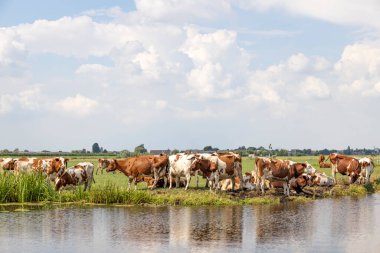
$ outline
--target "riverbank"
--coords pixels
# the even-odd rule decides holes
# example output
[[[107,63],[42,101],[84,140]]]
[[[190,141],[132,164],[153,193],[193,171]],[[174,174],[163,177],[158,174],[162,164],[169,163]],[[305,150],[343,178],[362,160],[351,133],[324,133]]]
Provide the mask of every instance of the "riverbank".
[[[57,192],[52,184],[47,182],[43,176],[39,175],[21,175],[17,177],[13,175],[6,175],[0,175],[0,203],[38,203],[42,204],[61,203],[73,203],[91,205],[91,204],[118,205],[153,205],[208,206],[254,205],[273,204],[289,201],[296,202],[303,202],[310,201],[314,199],[338,197],[343,196],[362,196],[380,191],[380,179],[377,179],[371,183],[366,185],[346,185],[341,182],[337,185],[333,187],[304,187],[304,194],[298,195],[294,193],[289,197],[284,197],[282,189],[269,189],[263,197],[259,191],[244,191],[215,193],[203,188],[191,188],[186,191],[183,189],[157,189],[153,190],[141,189],[136,191],[132,190],[130,192],[126,186],[120,186],[110,181],[99,185],[93,185],[91,191],[83,192],[83,186]]]

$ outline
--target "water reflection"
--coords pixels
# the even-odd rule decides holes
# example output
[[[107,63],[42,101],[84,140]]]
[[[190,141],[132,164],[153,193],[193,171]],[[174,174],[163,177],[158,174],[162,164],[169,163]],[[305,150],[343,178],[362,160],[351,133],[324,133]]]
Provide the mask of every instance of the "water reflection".
[[[379,235],[380,219],[380,195],[374,195],[359,199],[349,198],[320,200],[298,205],[290,203],[279,205],[252,207],[161,207],[134,207],[92,208],[58,207],[41,210],[37,208],[28,212],[16,212],[0,213],[0,252],[90,252],[103,252],[111,250],[115,252],[170,252],[174,251],[187,252],[218,252],[226,250],[230,251],[291,252],[377,252],[380,245]]]

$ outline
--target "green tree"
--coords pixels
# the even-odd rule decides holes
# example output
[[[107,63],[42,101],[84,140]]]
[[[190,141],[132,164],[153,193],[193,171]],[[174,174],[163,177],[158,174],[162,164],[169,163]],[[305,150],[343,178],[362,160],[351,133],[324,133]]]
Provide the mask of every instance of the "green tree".
[[[179,153],[179,150],[177,149],[175,149],[171,151],[172,156],[173,155]]]
[[[101,151],[98,143],[94,143],[92,146],[92,152],[95,153],[100,153],[100,151]]]
[[[138,154],[148,153],[147,152],[147,150],[144,146],[144,144],[142,144],[140,145],[136,147],[135,146],[134,152]]]

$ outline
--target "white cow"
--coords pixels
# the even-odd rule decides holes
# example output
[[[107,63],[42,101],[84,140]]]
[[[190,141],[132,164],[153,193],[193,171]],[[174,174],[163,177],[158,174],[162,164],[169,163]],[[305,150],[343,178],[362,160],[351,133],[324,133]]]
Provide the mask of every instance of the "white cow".
[[[169,156],[169,161],[170,165],[169,172],[169,189],[173,188],[172,187],[172,178],[176,178],[176,187],[180,187],[179,186],[180,177],[183,176],[186,178],[186,183],[185,190],[187,190],[190,183],[191,177],[191,170],[190,168],[192,164],[195,159],[195,155],[193,154],[175,154],[177,155],[173,155]]]
[[[374,170],[375,165],[374,164],[371,158],[365,157],[358,160],[361,168],[361,171],[359,179],[359,183],[364,182],[362,183],[366,183],[370,182],[370,177]]]
[[[35,158],[28,158],[24,157],[16,160],[14,164],[14,168],[15,174],[24,173],[29,173],[33,172],[33,167],[34,159],[37,159]]]

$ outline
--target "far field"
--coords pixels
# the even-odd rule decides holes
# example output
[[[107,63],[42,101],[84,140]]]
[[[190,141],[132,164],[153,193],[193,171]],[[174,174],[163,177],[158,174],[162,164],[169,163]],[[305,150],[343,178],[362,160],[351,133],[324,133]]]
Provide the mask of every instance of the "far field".
[[[105,184],[109,181],[119,186],[124,186],[128,185],[128,178],[119,172],[115,173],[108,173],[104,170],[102,175],[99,171],[97,176],[94,171],[96,184]],[[331,174],[331,169],[319,168],[318,159],[320,157],[314,156],[294,156],[290,157],[276,157],[279,159],[286,159],[291,160],[297,162],[307,162],[311,164],[316,170],[320,172],[325,172],[329,177]],[[100,157],[95,158],[93,157],[75,157],[70,159],[68,165],[69,167],[81,162],[87,161],[93,163],[95,167],[95,172],[98,165],[98,160]],[[254,159],[252,158],[243,157],[242,162],[243,172],[252,172],[254,165]],[[375,170],[371,178],[373,180],[380,178],[380,171],[378,167],[378,160],[380,160],[380,156],[375,156],[377,157],[372,157],[376,165]],[[196,188],[196,180],[192,176],[190,187]],[[340,182],[348,177],[338,174],[337,173],[337,177]],[[145,183],[139,183],[138,186],[139,189],[146,189]],[[200,177],[200,186],[205,186],[205,180]],[[106,156],[101,158],[107,158]]]

